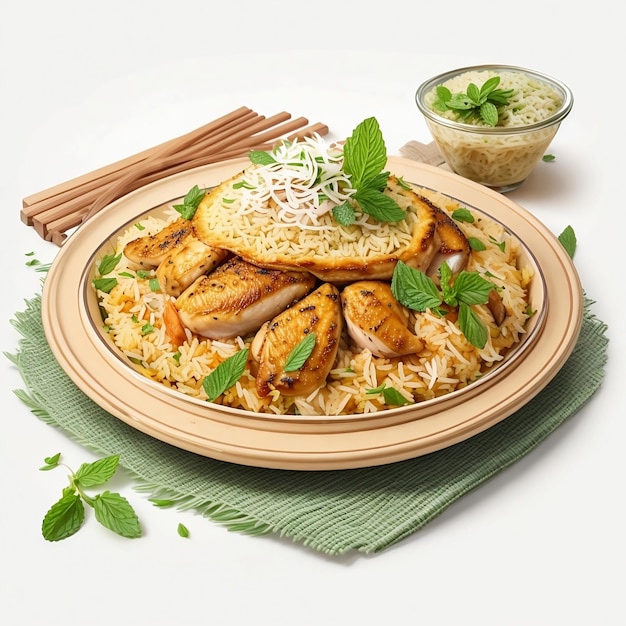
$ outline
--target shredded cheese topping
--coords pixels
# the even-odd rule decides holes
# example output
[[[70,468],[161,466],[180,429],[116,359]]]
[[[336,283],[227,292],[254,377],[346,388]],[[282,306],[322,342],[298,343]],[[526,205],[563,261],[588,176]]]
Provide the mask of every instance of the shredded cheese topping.
[[[291,142],[287,141],[278,144],[271,153],[274,162],[265,165],[255,164],[247,169],[243,177],[236,185],[240,201],[239,213],[273,213],[273,219],[276,225],[292,226],[296,225],[303,228],[320,226],[319,220],[334,207],[349,199],[354,192],[350,182],[350,177],[343,172],[343,151],[338,147],[330,147],[318,134]]]

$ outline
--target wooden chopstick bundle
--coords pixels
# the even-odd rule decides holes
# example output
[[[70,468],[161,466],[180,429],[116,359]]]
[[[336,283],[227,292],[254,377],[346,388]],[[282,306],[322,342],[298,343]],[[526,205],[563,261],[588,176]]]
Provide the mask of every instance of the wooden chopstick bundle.
[[[78,226],[116,199],[142,186],[173,174],[204,165],[247,155],[250,150],[270,150],[277,140],[301,138],[315,134],[324,135],[328,133],[328,126],[320,123],[309,125],[307,119],[300,117],[292,120],[290,113],[282,112],[267,118],[246,107],[241,107],[191,132],[106,166],[54,186],[24,198],[21,218],[27,225],[32,226],[43,239],[62,245],[68,230]]]

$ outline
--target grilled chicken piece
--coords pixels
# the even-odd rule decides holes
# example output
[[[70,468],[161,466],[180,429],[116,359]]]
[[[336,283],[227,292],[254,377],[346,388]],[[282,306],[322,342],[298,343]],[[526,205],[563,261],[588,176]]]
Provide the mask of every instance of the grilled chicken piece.
[[[389,177],[384,193],[407,212],[406,222],[386,224],[394,236],[408,227],[411,231],[411,239],[395,249],[362,252],[369,247],[368,240],[373,231],[356,227],[344,228],[333,222],[331,229],[323,234],[327,246],[302,246],[295,242],[292,248],[286,240],[285,229],[273,227],[271,221],[239,218],[236,229],[232,227],[233,213],[225,207],[223,200],[236,198],[242,194],[236,187],[246,172],[237,175],[211,190],[200,203],[192,219],[195,234],[208,245],[230,250],[235,254],[258,265],[274,269],[304,271],[309,271],[323,281],[341,285],[357,280],[390,280],[397,261],[401,260],[410,266],[425,272],[440,247],[436,227],[439,210],[434,204],[416,193],[394,175]],[[246,236],[239,236],[242,229]]]
[[[437,209],[437,224],[436,228],[440,243],[439,250],[431,261],[426,274],[439,286],[439,267],[446,261],[454,277],[466,267],[470,255],[471,249],[468,241],[464,234],[452,218],[441,209]]]
[[[188,236],[177,246],[171,250],[159,265],[156,271],[156,276],[163,291],[168,294],[177,297],[198,278],[203,275],[211,272],[231,255],[229,251],[212,248],[208,246],[194,236]]]
[[[143,267],[149,268],[158,267],[171,251],[179,246],[188,238],[193,236],[192,225],[191,221],[181,217],[167,225],[160,231],[153,235],[148,235],[140,237],[127,243],[124,249],[124,255],[131,261]]]
[[[323,283],[318,289],[296,304],[265,324],[256,335],[251,345],[251,357],[258,362],[256,377],[256,387],[259,397],[265,397],[274,389],[286,396],[306,395],[323,385],[334,363],[338,350],[343,324],[339,290],[331,283]],[[315,346],[302,367],[294,371],[285,371],[284,367],[293,349],[311,333],[315,333]]]
[[[423,343],[407,326],[407,315],[403,307],[394,297],[389,283],[378,281],[359,281],[344,288],[341,297],[345,321],[349,335],[360,349],[369,349],[374,355],[384,357],[396,357],[421,352],[424,347]]]
[[[291,272],[263,269],[244,261],[237,256],[225,262],[212,272],[197,279],[177,298],[176,303],[180,318],[185,327],[198,334],[213,339],[225,339],[245,335],[260,328],[262,324],[310,292],[315,287],[315,278],[307,272]]]

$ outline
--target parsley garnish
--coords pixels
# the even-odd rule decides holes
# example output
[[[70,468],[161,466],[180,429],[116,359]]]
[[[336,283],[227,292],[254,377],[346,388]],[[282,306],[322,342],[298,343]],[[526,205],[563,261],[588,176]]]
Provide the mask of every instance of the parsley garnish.
[[[47,541],[57,541],[65,539],[76,533],[81,527],[85,518],[84,503],[94,508],[96,520],[105,527],[122,536],[132,538],[141,537],[141,528],[135,511],[125,498],[118,493],[113,493],[108,490],[94,496],[88,495],[84,489],[102,485],[114,475],[119,462],[119,455],[108,456],[91,463],[83,463],[75,473],[60,461],[60,453],[46,458],[42,471],[48,471],[62,465],[70,470],[69,485],[63,489],[61,498],[49,509],[42,522],[42,534]]]
[[[442,85],[436,87],[437,98],[433,105],[433,109],[443,112],[450,110],[455,111],[462,120],[469,122],[480,119],[489,126],[495,127],[498,122],[498,107],[506,105],[515,92],[513,89],[496,89],[500,82],[500,76],[492,76],[479,88],[473,83],[469,84],[466,91],[454,94],[446,87]]]
[[[487,304],[490,293],[496,286],[482,277],[476,272],[461,271],[452,283],[452,272],[445,261],[440,267],[441,281],[441,290],[439,290],[434,281],[424,273],[411,267],[400,261],[395,267],[391,285],[393,295],[401,304],[415,311],[422,312],[428,309],[435,312],[441,312],[440,307],[444,303],[450,307],[458,308],[458,322],[460,330],[471,344],[481,349],[485,346],[488,336],[488,331],[484,323],[470,305]]]

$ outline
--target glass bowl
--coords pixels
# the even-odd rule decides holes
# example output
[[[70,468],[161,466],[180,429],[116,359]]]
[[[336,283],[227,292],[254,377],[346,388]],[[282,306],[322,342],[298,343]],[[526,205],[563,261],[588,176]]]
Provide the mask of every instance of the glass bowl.
[[[481,65],[461,68],[439,74],[422,83],[418,88],[415,97],[418,108],[423,115],[433,138],[448,166],[457,174],[503,193],[516,189],[524,182],[537,163],[543,158],[561,123],[569,113],[573,105],[572,91],[559,80],[529,69],[507,65]],[[470,83],[480,89],[488,79],[497,76],[501,77],[497,89],[514,91],[505,105],[497,106],[497,124],[488,125],[475,110],[469,117],[464,117],[456,110],[445,107],[441,110],[441,99],[438,95],[438,86],[447,87],[449,93],[465,95]]]

